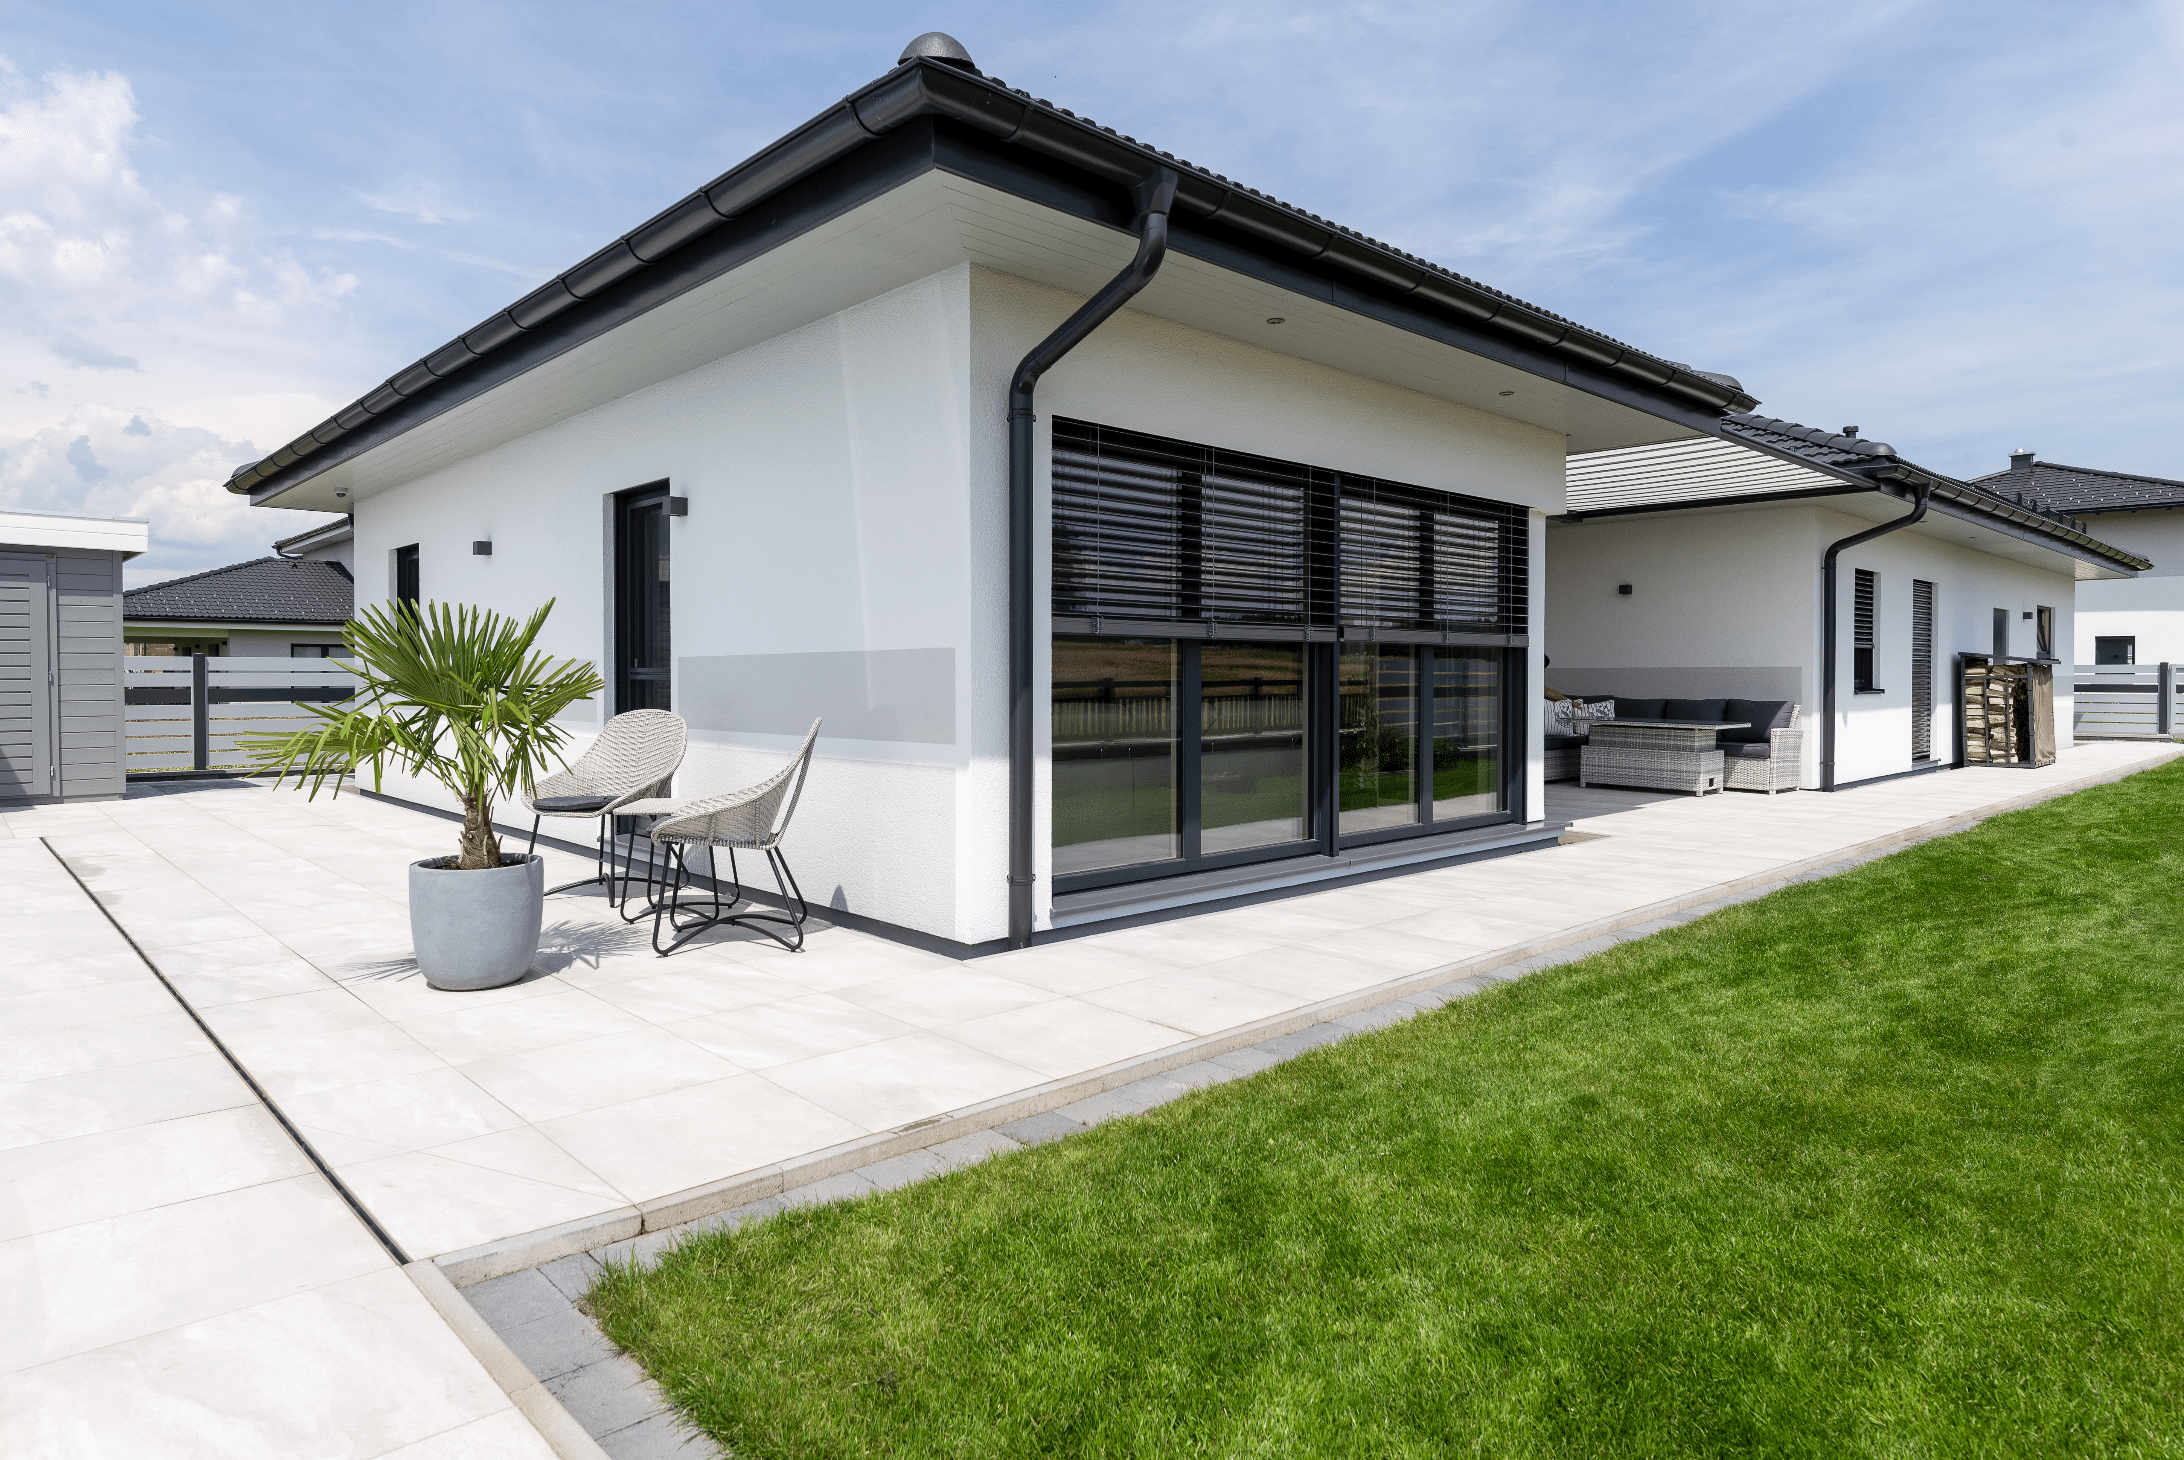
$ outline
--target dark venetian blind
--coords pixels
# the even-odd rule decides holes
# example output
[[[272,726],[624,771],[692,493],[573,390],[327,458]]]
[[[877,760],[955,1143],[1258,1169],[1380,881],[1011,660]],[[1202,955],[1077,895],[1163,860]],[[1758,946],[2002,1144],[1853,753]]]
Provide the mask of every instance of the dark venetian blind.
[[[1520,508],[1075,421],[1057,419],[1053,432],[1053,612],[1062,619],[1097,620],[1106,631],[1129,632],[1130,624],[1263,625],[1332,638],[1338,622],[1379,636],[1525,633],[1525,512]]]

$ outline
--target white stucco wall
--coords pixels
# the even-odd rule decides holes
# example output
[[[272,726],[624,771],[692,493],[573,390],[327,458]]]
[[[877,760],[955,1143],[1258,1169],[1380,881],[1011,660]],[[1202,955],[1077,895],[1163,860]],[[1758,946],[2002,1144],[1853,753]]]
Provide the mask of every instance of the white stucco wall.
[[[2096,636],[2125,635],[2135,637],[2138,663],[2184,662],[2184,508],[2156,511],[2101,513],[2084,518],[2091,535],[2151,560],[2153,568],[2135,579],[2082,582],[2076,585],[2077,622],[2073,650],[2078,664],[2093,664]]]
[[[394,550],[416,542],[424,596],[521,612],[557,600],[541,648],[607,666],[613,494],[665,478],[690,514],[672,521],[674,706],[692,720],[693,744],[674,791],[688,797],[746,785],[773,771],[799,738],[710,719],[693,695],[693,675],[737,676],[740,667],[698,664],[731,656],[939,653],[948,666],[943,736],[894,742],[845,736],[831,719],[789,845],[807,894],[820,902],[969,944],[1006,934],[1007,379],[1021,356],[1082,301],[969,265],[955,267],[354,504],[359,605],[391,594]],[[1050,419],[1064,415],[1553,510],[1562,507],[1563,440],[1553,433],[1126,310],[1058,366],[1040,389],[1039,490],[1045,494]],[[390,792],[444,806],[437,788],[390,781]],[[1043,865],[1036,895],[1043,923],[1052,885]],[[1046,565],[1042,558],[1037,599],[1045,643]],[[1043,783],[1038,846],[1048,844]],[[491,556],[471,555],[474,539],[492,540]],[[572,721],[586,742],[598,719]],[[1537,758],[1528,769],[1539,816]]]
[[[1820,749],[1821,560],[1829,543],[1875,524],[1809,504],[1556,524],[1547,535],[1548,684],[1562,690],[1690,697],[1794,698],[1803,706],[1805,786],[1817,786]],[[1911,529],[1847,550],[1840,556],[1837,783],[1911,770],[1911,583],[1919,578],[1936,584],[1933,755],[1946,762],[1953,742],[1953,655],[1991,650],[1993,608],[2009,610],[2013,654],[2032,655],[2034,623],[2020,616],[2042,605],[2056,609],[2058,648],[2071,642],[2072,579]],[[1876,694],[1853,693],[1851,650],[1855,571],[1862,568],[1878,574]],[[2064,737],[2072,720],[2068,669],[2057,676],[2057,722]],[[1619,583],[1633,584],[1632,596],[1618,595]]]

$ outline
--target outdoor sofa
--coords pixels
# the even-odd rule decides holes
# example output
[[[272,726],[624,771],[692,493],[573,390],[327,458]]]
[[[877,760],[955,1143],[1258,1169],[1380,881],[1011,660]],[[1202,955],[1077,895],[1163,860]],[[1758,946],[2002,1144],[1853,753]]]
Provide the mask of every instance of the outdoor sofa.
[[[1802,751],[1801,707],[1795,702],[1734,699],[1682,699],[1573,694],[1568,701],[1556,703],[1545,739],[1546,781],[1577,779],[1586,730],[1594,720],[1609,719],[1747,722],[1747,728],[1717,732],[1716,747],[1724,753],[1724,788],[1774,793],[1799,787]]]

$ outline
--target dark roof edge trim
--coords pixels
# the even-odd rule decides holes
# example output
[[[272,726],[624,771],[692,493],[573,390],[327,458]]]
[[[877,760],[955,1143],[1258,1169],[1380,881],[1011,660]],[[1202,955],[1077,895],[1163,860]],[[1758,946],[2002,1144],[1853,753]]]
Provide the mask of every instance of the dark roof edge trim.
[[[920,116],[947,117],[1119,183],[1135,183],[1164,165],[1182,176],[1176,206],[1356,276],[1382,289],[1425,300],[1468,324],[1486,324],[1584,365],[1719,411],[1750,411],[1758,401],[1719,380],[1635,349],[1449,271],[1266,196],[981,76],[922,58],[908,61],[512,305],[424,357],[298,439],[233,473],[226,487],[236,494],[261,494],[314,452],[420,395],[579,302],[597,295],[848,153]],[[283,487],[316,473],[305,470]]]

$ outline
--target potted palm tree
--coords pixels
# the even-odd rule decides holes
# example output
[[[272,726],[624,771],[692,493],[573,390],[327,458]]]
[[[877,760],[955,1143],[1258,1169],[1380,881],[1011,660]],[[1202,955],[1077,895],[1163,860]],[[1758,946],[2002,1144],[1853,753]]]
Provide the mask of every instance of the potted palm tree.
[[[433,988],[466,990],[496,987],[522,978],[536,953],[543,912],[543,862],[537,855],[504,856],[493,826],[494,802],[527,791],[541,772],[560,765],[567,735],[554,718],[572,704],[599,694],[604,684],[589,662],[550,659],[532,647],[553,605],[551,600],[523,622],[471,606],[382,604],[366,609],[345,628],[347,668],[363,682],[356,695],[337,705],[300,705],[321,723],[292,733],[249,737],[241,746],[279,784],[291,776],[313,796],[330,781],[337,796],[343,775],[368,764],[378,790],[389,761],[411,776],[436,781],[460,802],[464,816],[457,855],[412,862],[408,878],[415,958]]]

